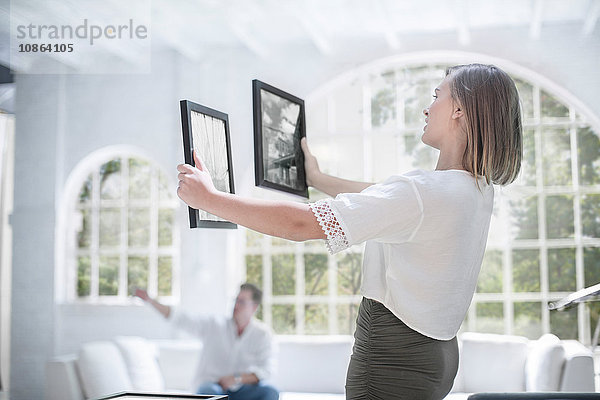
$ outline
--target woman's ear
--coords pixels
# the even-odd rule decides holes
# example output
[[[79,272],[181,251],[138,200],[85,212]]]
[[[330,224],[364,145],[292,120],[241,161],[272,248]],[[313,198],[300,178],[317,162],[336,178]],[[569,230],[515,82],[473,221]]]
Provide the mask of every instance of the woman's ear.
[[[462,117],[463,117],[464,113],[463,112],[460,108],[456,107],[452,115],[452,119],[458,119]]]

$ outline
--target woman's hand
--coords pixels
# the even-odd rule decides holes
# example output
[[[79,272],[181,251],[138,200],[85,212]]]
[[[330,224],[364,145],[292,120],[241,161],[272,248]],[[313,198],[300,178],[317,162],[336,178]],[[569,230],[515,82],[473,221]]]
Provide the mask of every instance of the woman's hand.
[[[217,192],[214,186],[210,175],[206,169],[205,164],[199,159],[194,149],[193,155],[196,167],[186,164],[181,164],[177,166],[179,184],[177,190],[177,195],[187,204],[191,207],[197,209],[204,209],[209,202],[211,195]]]
[[[312,155],[307,145],[306,138],[301,138],[301,146],[304,153],[305,162],[304,162],[307,184],[322,192],[334,197],[338,194],[343,193],[357,193],[372,185],[372,183],[353,181],[335,177],[322,173],[320,170],[316,157]]]
[[[315,184],[321,174],[317,159],[310,151],[308,147],[306,137],[301,138],[301,147],[303,151],[304,155],[304,164],[307,184],[310,186],[315,186]]]
[[[177,165],[179,182],[177,194],[182,200],[192,208],[201,209],[224,219],[262,233],[296,241],[326,238],[324,233],[308,205],[294,201],[270,201],[258,199],[254,199],[220,191],[215,188],[205,165],[194,152],[194,158],[197,168],[187,164]],[[318,171],[318,167],[315,159],[315,165]]]

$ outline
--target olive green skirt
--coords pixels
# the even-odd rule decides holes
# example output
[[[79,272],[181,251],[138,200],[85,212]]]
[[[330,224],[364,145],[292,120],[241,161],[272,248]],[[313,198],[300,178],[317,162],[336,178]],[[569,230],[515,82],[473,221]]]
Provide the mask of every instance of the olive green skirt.
[[[346,398],[354,400],[381,400],[386,399],[434,400],[443,399],[451,389],[458,367],[458,347],[456,337],[448,341],[436,340],[412,330],[380,303],[371,299],[363,298],[359,309],[355,334],[355,341],[346,379]]]

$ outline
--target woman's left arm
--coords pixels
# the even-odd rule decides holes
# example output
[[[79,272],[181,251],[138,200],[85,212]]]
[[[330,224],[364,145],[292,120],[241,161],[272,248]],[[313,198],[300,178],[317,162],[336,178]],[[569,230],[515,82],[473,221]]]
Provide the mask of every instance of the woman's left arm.
[[[299,241],[314,239],[325,239],[326,237],[316,218],[308,205],[289,201],[270,201],[247,198],[237,195],[221,192],[214,187],[212,180],[203,163],[194,152],[194,158],[197,168],[187,164],[180,164],[177,168],[179,172],[179,185],[177,191],[179,197],[192,208],[201,209],[232,222],[262,233],[290,240]]]

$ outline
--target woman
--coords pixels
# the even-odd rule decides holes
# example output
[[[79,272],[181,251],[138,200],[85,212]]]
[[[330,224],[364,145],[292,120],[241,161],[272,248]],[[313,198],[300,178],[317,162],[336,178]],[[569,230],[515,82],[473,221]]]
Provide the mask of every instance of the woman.
[[[350,181],[322,174],[304,139],[305,164],[308,184],[336,198],[309,204],[256,200],[216,191],[202,162],[196,158],[197,168],[180,164],[178,195],[191,207],[202,209],[259,232],[292,240],[326,239],[329,252],[335,253],[357,243],[366,242],[363,264],[362,301],[358,314],[354,348],[347,374],[346,395],[347,399],[441,399],[450,391],[458,366],[457,334],[473,295],[485,248],[493,204],[493,184],[505,185],[514,181],[520,170],[522,147],[522,133],[519,100],[515,84],[505,72],[492,65],[471,64],[448,68],[445,78],[435,90],[433,103],[424,112],[426,123],[421,141],[441,151],[434,171],[417,170],[391,177],[379,184]]]

